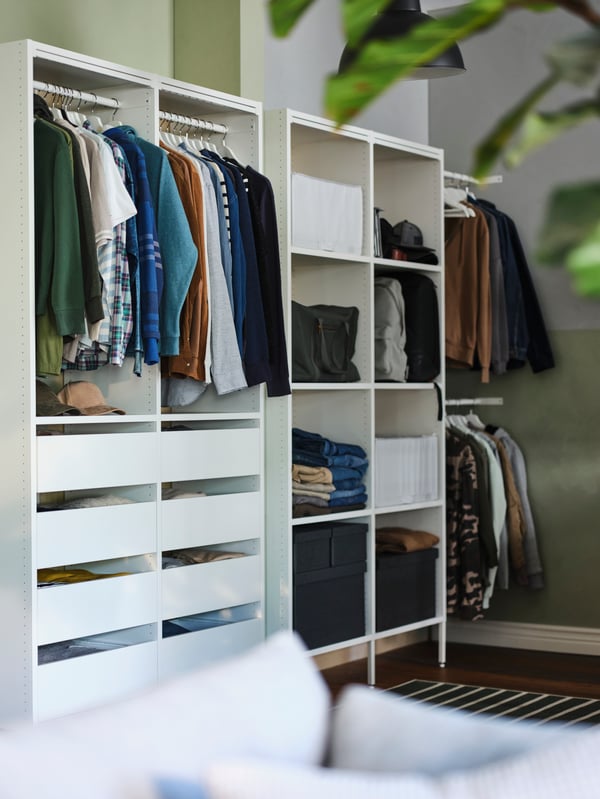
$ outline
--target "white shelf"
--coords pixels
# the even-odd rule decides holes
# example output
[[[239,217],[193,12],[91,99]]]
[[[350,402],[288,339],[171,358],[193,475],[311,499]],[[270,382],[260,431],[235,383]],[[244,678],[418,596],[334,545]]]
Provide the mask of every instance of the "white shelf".
[[[294,611],[294,575],[293,546],[294,532],[306,531],[313,524],[331,525],[339,521],[368,523],[364,608],[365,634],[313,649],[312,654],[332,652],[358,644],[369,644],[369,676],[374,679],[374,641],[414,629],[439,628],[439,660],[445,662],[445,500],[444,433],[435,383],[387,383],[374,381],[374,276],[417,272],[428,276],[436,286],[439,305],[441,363],[443,367],[444,292],[443,245],[443,155],[441,150],[355,127],[337,129],[329,121],[287,109],[265,112],[265,169],[273,184],[279,213],[283,290],[287,308],[289,350],[291,355],[291,303],[353,305],[359,309],[359,322],[354,359],[361,381],[349,383],[292,383],[292,399],[267,409],[266,477],[269,488],[267,500],[267,631],[293,627]],[[427,529],[439,536],[439,555],[435,564],[435,615],[385,631],[376,631],[376,572],[375,533],[377,527],[392,525]],[[291,483],[292,444],[290,428],[301,427],[335,441],[359,444],[366,450],[370,465],[365,477],[368,499],[364,509],[296,518],[292,516]],[[300,173],[361,188],[363,201],[363,239],[361,256],[292,247],[292,174]],[[435,435],[437,442],[439,500],[373,508],[376,481],[375,448],[376,436]],[[434,265],[373,257],[373,207],[383,208],[383,216],[392,224],[407,218],[421,229],[425,242],[435,250],[441,263]],[[436,382],[443,403],[444,379],[443,369]]]

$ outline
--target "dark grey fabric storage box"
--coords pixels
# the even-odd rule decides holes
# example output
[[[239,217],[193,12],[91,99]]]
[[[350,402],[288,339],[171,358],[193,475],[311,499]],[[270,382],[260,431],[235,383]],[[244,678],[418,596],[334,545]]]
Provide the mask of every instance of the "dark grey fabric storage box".
[[[297,574],[294,579],[293,627],[300,634],[309,649],[313,649],[364,635],[365,631],[365,578],[366,562],[362,562]]]
[[[366,536],[368,529],[368,525],[364,523],[334,523],[331,527],[332,536],[331,539],[331,566],[337,566],[364,561],[366,560]]]
[[[413,552],[394,554],[384,553],[376,556],[376,631],[391,629],[435,616],[436,597],[435,592],[435,569],[438,552],[437,547]]]
[[[293,626],[311,649],[365,635],[365,587],[367,524],[356,522],[328,522],[296,527],[293,532],[294,550]]]
[[[293,529],[293,563],[294,573],[301,573],[330,567],[331,553],[331,532],[330,525],[317,524]]]
[[[298,526],[293,530],[294,573],[301,573],[307,571],[366,561],[366,538],[368,527],[367,523],[349,522],[332,522]]]

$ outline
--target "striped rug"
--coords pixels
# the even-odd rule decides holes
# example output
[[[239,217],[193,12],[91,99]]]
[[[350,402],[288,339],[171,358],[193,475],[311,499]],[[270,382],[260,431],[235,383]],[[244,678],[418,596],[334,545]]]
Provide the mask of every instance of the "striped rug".
[[[600,700],[539,693],[523,692],[519,691],[431,681],[412,680],[389,689],[394,692],[415,700],[451,709],[459,709],[466,712],[499,718],[526,719],[531,723],[559,722],[566,725],[582,723],[589,724],[600,724]]]

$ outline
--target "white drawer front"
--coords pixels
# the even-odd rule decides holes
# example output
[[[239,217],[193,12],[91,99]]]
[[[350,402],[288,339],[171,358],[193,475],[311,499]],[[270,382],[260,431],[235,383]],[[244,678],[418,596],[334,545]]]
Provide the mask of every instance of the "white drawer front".
[[[215,609],[224,608],[258,601],[262,594],[262,578],[261,559],[257,556],[247,556],[208,563],[162,570],[162,619],[168,619],[205,612]]]
[[[153,433],[134,433],[128,434],[103,434],[51,436],[41,436],[37,438],[38,465],[37,470],[37,491],[42,492],[152,483],[157,481],[158,436]]]
[[[117,558],[153,552],[157,550],[156,517],[157,509],[155,501],[91,508],[48,511],[37,514],[37,564],[39,568]]]
[[[82,583],[42,588],[37,590],[38,622],[38,645],[71,639],[113,630],[129,628],[156,621],[156,606],[157,574],[153,571],[119,577],[107,578]]]
[[[262,641],[264,637],[264,623],[262,619],[252,619],[223,625],[201,631],[188,633],[163,639],[160,645],[159,666],[159,679],[165,679],[201,667],[213,662],[239,654]]]
[[[262,537],[263,529],[263,510],[260,492],[244,493],[169,500],[162,502],[162,534],[163,550],[215,544],[231,541]]]
[[[153,685],[157,680],[157,642],[149,642],[38,666],[36,671],[37,697],[37,719],[41,721],[88,708],[124,697],[132,692]]]
[[[163,432],[161,436],[161,481],[179,481],[259,474],[260,470],[260,432],[258,428],[198,430]]]

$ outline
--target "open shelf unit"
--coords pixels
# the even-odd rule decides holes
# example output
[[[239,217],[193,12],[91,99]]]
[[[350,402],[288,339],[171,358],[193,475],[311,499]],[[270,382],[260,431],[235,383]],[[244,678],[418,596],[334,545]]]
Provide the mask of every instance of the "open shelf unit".
[[[273,184],[278,209],[283,283],[289,350],[294,350],[291,335],[291,300],[307,305],[322,303],[358,307],[359,315],[355,357],[360,379],[350,383],[292,383],[292,396],[268,404],[266,436],[267,502],[267,631],[294,627],[295,568],[293,555],[296,532],[312,525],[353,521],[367,525],[364,603],[360,606],[359,634],[313,648],[315,655],[360,644],[368,645],[370,683],[374,681],[376,641],[419,628],[437,628],[440,664],[445,662],[445,498],[443,403],[444,381],[443,368],[434,383],[392,383],[375,381],[374,280],[377,275],[396,276],[407,270],[428,275],[435,284],[438,301],[440,332],[440,361],[443,365],[444,293],[443,243],[443,151],[348,125],[338,130],[327,120],[286,109],[265,112],[265,171]],[[291,474],[293,426],[315,432],[333,441],[358,444],[367,452],[369,463],[366,479],[368,502],[361,510],[293,518]],[[435,605],[428,615],[389,629],[377,630],[377,562],[374,536],[378,527],[400,526],[432,532],[440,538],[435,566]],[[362,189],[362,250],[358,252],[313,250],[293,245],[294,214],[292,181],[295,173]],[[436,445],[437,494],[432,500],[377,506],[375,499],[378,478],[375,451],[376,438],[433,435]],[[377,207],[392,225],[407,218],[421,229],[425,244],[435,249],[440,263],[432,265],[374,257],[373,209]],[[324,605],[318,611],[326,615],[331,609]]]

